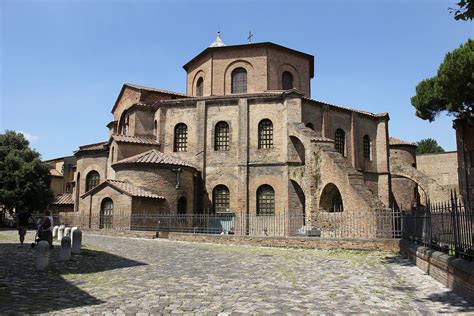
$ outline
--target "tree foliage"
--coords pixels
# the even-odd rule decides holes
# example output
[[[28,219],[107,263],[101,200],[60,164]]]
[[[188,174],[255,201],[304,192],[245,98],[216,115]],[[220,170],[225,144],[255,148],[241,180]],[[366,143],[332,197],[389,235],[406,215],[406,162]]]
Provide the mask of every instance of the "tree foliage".
[[[470,39],[458,48],[446,55],[443,62],[440,66],[436,76],[422,81],[416,86],[416,95],[411,98],[411,103],[415,107],[417,116],[426,120],[433,121],[441,111],[446,111],[450,114],[460,118],[462,117],[470,119],[474,111],[474,41]]]
[[[454,13],[454,16],[455,20],[463,20],[465,21],[474,19],[474,0],[460,0],[457,4],[459,8],[453,9],[455,8],[449,8],[450,13]]]
[[[415,153],[419,154],[438,153],[446,151],[438,144],[436,140],[431,138],[426,138],[428,139],[423,139],[415,143],[418,146]]]
[[[29,142],[24,138],[23,134],[7,130],[4,134],[0,134],[0,204],[3,204],[7,210],[12,211],[28,210],[33,212],[38,211],[43,211],[52,200],[53,194],[50,188],[50,170],[49,166],[41,161],[39,153],[29,148]]]

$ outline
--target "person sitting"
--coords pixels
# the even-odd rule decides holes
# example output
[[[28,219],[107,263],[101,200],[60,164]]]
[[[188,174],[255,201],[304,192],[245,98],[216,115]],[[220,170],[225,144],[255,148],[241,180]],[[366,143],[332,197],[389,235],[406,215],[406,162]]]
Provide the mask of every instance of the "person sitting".
[[[40,224],[42,233],[41,239],[46,241],[50,244],[50,248],[53,248],[53,233],[52,235],[53,229],[53,223],[54,221],[50,211],[46,209],[45,214],[45,215]]]

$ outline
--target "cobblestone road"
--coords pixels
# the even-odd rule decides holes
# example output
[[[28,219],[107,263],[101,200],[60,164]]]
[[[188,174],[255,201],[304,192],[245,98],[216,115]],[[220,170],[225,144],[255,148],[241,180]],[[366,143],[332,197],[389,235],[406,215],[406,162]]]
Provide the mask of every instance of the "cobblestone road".
[[[83,237],[85,250],[67,263],[60,262],[58,246],[53,251],[50,258],[50,269],[46,272],[35,271],[33,251],[28,247],[17,249],[16,233],[1,231],[0,238],[1,267],[0,272],[0,314],[17,313],[94,314],[98,313],[209,314],[271,314],[362,313],[474,313],[474,307],[403,259],[392,253],[372,252],[305,250],[218,245],[87,235]],[[33,235],[29,233],[27,240],[33,240]]]

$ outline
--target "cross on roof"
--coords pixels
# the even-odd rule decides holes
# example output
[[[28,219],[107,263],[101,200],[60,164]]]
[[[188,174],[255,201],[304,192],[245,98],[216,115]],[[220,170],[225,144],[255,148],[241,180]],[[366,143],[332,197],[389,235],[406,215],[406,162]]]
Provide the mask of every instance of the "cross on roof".
[[[249,45],[252,41],[252,37],[255,35],[250,31],[249,30],[248,41]]]

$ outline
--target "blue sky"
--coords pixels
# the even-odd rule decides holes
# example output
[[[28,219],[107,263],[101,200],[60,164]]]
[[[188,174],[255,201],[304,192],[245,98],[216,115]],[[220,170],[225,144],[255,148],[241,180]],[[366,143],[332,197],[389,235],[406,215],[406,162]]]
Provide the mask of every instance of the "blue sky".
[[[390,135],[412,141],[433,137],[447,150],[456,150],[451,116],[442,115],[432,124],[416,117],[410,99],[419,81],[435,74],[446,53],[456,48],[474,34],[474,22],[456,22],[447,10],[458,1],[369,0],[351,1],[147,1],[143,0],[45,1],[0,0],[0,131],[11,129],[24,132],[30,137],[32,146],[46,159],[68,155],[80,145],[107,140],[108,133],[105,126],[112,118],[110,111],[123,83],[128,82],[181,92],[185,91],[185,73],[181,66],[213,42],[218,26],[227,45],[246,43],[249,30],[253,32],[255,42],[271,41],[315,56],[315,76],[312,82],[312,98],[323,101],[373,112],[390,112]]]

